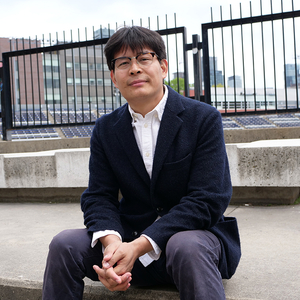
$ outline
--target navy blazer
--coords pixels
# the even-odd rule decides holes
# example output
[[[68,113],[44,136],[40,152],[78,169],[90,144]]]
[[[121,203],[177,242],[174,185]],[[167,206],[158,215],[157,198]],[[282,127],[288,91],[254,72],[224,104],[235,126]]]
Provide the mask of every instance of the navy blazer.
[[[90,232],[105,230],[114,230],[120,233],[124,241],[130,241],[144,233],[153,239],[163,251],[170,237],[179,231],[203,229],[211,231],[219,238],[222,248],[222,253],[219,268],[223,278],[230,278],[234,273],[240,258],[240,242],[236,219],[222,216],[230,201],[232,192],[229,168],[223,135],[222,119],[219,112],[211,106],[198,101],[183,97],[169,87],[169,92],[158,135],[153,164],[152,179],[148,175],[136,142],[132,127],[132,120],[126,104],[109,114],[97,119],[91,139],[91,152],[89,165],[90,175],[88,188],[81,197],[81,204],[84,215],[85,224]],[[118,202],[119,189],[124,197]],[[162,217],[155,222],[158,216]]]

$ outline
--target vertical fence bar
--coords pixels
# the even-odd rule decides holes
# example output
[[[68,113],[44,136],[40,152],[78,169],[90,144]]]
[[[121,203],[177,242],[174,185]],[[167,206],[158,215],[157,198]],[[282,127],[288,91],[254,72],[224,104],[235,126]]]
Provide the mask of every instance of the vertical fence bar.
[[[25,112],[26,118],[26,126],[28,123],[29,116],[28,113],[28,99],[27,88],[27,84],[26,67],[26,62],[25,55],[23,55],[23,59],[24,75],[24,82],[25,98],[24,96],[25,101],[26,113]],[[23,51],[25,48],[25,42],[23,37],[22,39]],[[22,116],[23,118],[23,113]]]
[[[233,29],[233,25],[231,23],[231,34],[232,52],[232,58],[233,70],[233,74],[234,92],[234,100],[235,112],[237,112],[236,97],[236,82],[235,65],[235,57],[234,44]],[[230,19],[232,22],[232,7],[230,4]]]
[[[40,66],[39,57],[40,54],[37,53],[37,68],[38,88],[39,111],[40,122],[41,124],[43,119],[42,116],[42,112],[41,95],[40,78],[40,68],[39,70]],[[35,40],[36,46],[36,48],[38,48],[38,44],[37,35]]]
[[[111,98],[112,110],[114,110],[114,86],[112,80],[110,85],[111,89]],[[104,65],[103,67],[103,73],[104,71]],[[117,30],[117,26],[116,24],[116,28]],[[109,31],[110,33],[110,28]]]
[[[66,102],[67,110],[67,114],[68,124],[70,121],[70,117],[69,110],[70,112],[69,101],[69,95],[68,80],[68,76],[67,59],[67,51],[65,47],[64,48],[64,61],[65,77],[66,95]],[[63,37],[64,45],[66,45],[65,32],[64,30],[63,32]],[[75,66],[72,67],[72,68],[73,69]],[[74,85],[74,82],[73,83]]]
[[[61,78],[61,66],[60,55],[60,51],[61,50],[57,49],[57,59],[58,81],[59,99],[60,117],[60,123],[62,123],[63,117],[62,99]],[[56,34],[56,42],[57,46],[59,45],[58,34],[57,32]],[[56,83],[53,88],[54,90],[56,87]]]
[[[288,108],[288,104],[287,87],[287,82],[286,65],[286,58],[285,41],[285,34],[284,23],[284,19],[282,19],[282,27],[283,45],[283,51],[284,67],[284,71],[285,89],[285,110],[289,109]],[[281,0],[281,11],[283,14],[283,1]]]
[[[166,37],[166,46],[167,58],[168,63],[169,61],[169,45],[168,34]],[[170,76],[170,72],[168,72],[168,83],[170,84],[171,81]],[[166,18],[166,28],[168,27],[167,22],[167,15]],[[177,78],[178,76],[178,71],[177,73]],[[168,67],[169,69],[169,64]],[[177,65],[178,67],[178,64]],[[178,85],[179,87],[179,84]]]
[[[203,24],[202,25],[202,39],[203,59],[203,64],[204,84],[204,96],[205,101],[207,104],[211,104],[211,100],[210,81],[210,75],[209,56],[209,50],[208,31],[208,27]]]
[[[212,56],[213,62],[213,82],[210,83],[213,84],[214,84],[215,96],[215,107],[217,107],[217,95],[216,78],[216,64],[215,49],[215,45],[214,30],[214,26],[212,26],[212,30],[211,28],[212,34],[212,42],[213,58]],[[211,7],[211,23],[213,24],[213,12]]]
[[[82,115],[84,110],[83,105],[83,82],[82,78],[83,80],[82,73],[82,61],[81,52],[81,48],[80,46],[78,47],[79,53],[79,66],[80,80],[81,84],[80,85],[81,95],[80,100],[81,98],[81,113]],[[78,40],[80,43],[80,31],[78,28]],[[75,123],[77,123],[77,113],[76,111],[75,118]]]
[[[104,112],[105,114],[107,110],[106,101],[106,96],[105,81],[104,64],[104,47],[102,43],[101,45],[101,55],[102,59],[101,64],[102,78],[103,94],[104,108]],[[103,38],[103,30],[101,25],[100,27],[101,39]],[[110,28],[109,30],[109,36],[110,34]],[[110,27],[109,25],[108,28]]]
[[[264,38],[264,29],[263,22],[261,19],[261,30],[262,46],[262,50],[263,68],[263,73],[264,91],[265,107],[265,111],[267,110],[267,106],[266,83],[265,66],[265,55]],[[261,17],[263,16],[262,13],[262,0],[260,0],[260,3]]]
[[[222,47],[223,65],[223,69],[224,75],[223,79],[224,91],[224,100],[225,110],[225,114],[227,114],[227,99],[226,82],[226,70],[225,59],[224,42],[224,33],[222,21],[223,21],[222,12],[222,6],[220,6],[220,10],[221,26],[221,33]]]
[[[244,45],[243,28],[243,24],[241,23],[241,37],[242,55],[242,60],[243,76],[244,94],[244,108],[245,112],[247,111],[247,107],[246,90],[246,86],[245,71],[245,67],[244,50]],[[240,17],[242,20],[242,6],[240,2]]]
[[[295,74],[296,92],[296,108],[299,109],[299,100],[298,83],[298,74],[297,57],[297,50],[296,41],[295,24],[295,18],[293,13],[293,19],[292,17],[293,23],[293,31],[294,47],[295,65]],[[294,1],[292,0],[292,10],[294,14]]]
[[[57,114],[56,116],[56,113],[54,95],[54,81],[53,76],[54,78],[53,69],[53,53],[51,50],[50,54],[50,58],[51,74],[51,83],[52,99],[52,108],[53,112],[54,124],[58,123],[56,121]],[[51,33],[49,34],[50,46],[52,46],[52,38]],[[47,64],[46,66],[46,72],[47,70]]]
[[[89,57],[89,50],[87,45],[86,47],[86,55],[87,71],[88,88],[88,100],[89,116],[90,121],[91,119],[91,99],[90,82],[90,74]],[[87,42],[87,28],[85,28],[85,36]],[[85,117],[85,114],[84,115]]]
[[[277,112],[278,108],[277,90],[276,66],[275,55],[275,47],[274,30],[274,21],[272,17],[271,23],[272,27],[272,37],[273,55],[273,61],[274,77],[274,81],[275,99],[275,109]],[[273,9],[272,0],[270,0],[271,14],[273,16]]]
[[[256,104],[257,100],[256,93],[256,87],[255,70],[255,56],[254,47],[253,30],[253,22],[251,22],[251,38],[252,54],[252,58],[253,66],[252,64],[253,70],[253,83],[254,105],[254,111],[256,111]],[[250,17],[252,20],[252,9],[251,0],[250,3]]]
[[[188,66],[188,62],[187,51],[185,51],[185,49],[187,42],[187,38],[186,29],[184,26],[182,37],[183,41],[183,54],[184,66],[185,82],[184,80],[185,86],[185,95],[186,97],[190,97],[189,85]],[[175,28],[176,26],[176,18],[175,20]]]
[[[2,54],[3,62],[3,69],[2,67],[3,73],[3,98],[1,98],[2,128],[3,140],[7,141],[12,139],[10,129],[12,129],[12,113],[11,92],[10,82],[9,65],[9,57],[4,53]]]
[[[19,106],[19,116],[21,126],[22,124],[22,120],[21,103],[22,99],[21,94],[20,75],[20,70],[19,55],[17,58],[17,72],[15,69],[15,71],[17,74],[17,81],[18,85],[16,91],[17,89],[18,94],[16,96],[16,101],[18,102]],[[16,50],[19,50],[19,42],[17,38],[16,41]]]
[[[98,102],[98,84],[97,67],[96,50],[96,46],[94,43],[93,47],[94,59],[94,67],[95,83],[95,102],[97,113],[97,118],[98,116],[99,105]],[[95,41],[95,31],[93,26],[93,38]]]
[[[47,77],[46,60],[46,53],[44,53],[44,69],[43,67],[44,73],[44,78],[45,94],[46,113],[47,119],[47,124],[49,124],[49,115],[48,98],[48,88]],[[43,45],[45,45],[44,34],[43,36]]]
[[[193,35],[192,38],[192,46],[193,56],[194,76],[194,88],[195,98],[196,100],[200,100],[201,90],[201,86],[200,77],[201,79],[200,72],[201,72],[199,60],[199,54],[198,45],[200,41],[200,39],[199,35]]]
[[[13,111],[13,122],[15,125],[16,119],[16,103],[15,99],[16,87],[14,80],[15,80],[15,76],[14,72],[16,67],[15,60],[14,56],[10,61],[10,70],[11,86],[11,90],[10,90],[12,95],[11,100],[12,103],[11,103]],[[12,39],[10,39],[10,51],[13,51],[12,47],[13,48],[14,48],[12,45]]]
[[[74,48],[72,48],[71,51],[72,60],[73,70],[73,90],[74,100],[73,109],[75,113],[75,117],[76,119],[77,102],[77,92],[76,75],[76,62],[74,56]],[[71,37],[71,44],[73,41],[73,34],[72,30],[70,31]]]
[[[177,78],[177,92],[180,93],[179,75],[178,68],[179,70],[178,61],[178,45],[177,36],[177,32],[175,35],[176,54],[176,62]],[[167,37],[168,39],[168,35],[167,33]]]
[[[30,59],[30,63],[31,77],[31,81],[32,97],[32,105],[33,117],[32,115],[33,119],[34,125],[36,125],[35,120],[35,109],[34,105],[35,101],[34,92],[34,85],[33,81],[34,81],[33,77],[33,73],[32,69],[33,71],[32,60],[32,54],[29,55]],[[31,40],[29,36],[29,49],[31,49]]]

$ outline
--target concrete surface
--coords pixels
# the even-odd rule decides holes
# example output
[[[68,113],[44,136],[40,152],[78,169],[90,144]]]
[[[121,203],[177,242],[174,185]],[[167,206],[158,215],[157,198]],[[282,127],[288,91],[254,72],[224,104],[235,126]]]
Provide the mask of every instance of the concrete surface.
[[[300,189],[300,139],[285,139],[281,140],[258,141],[250,143],[226,144],[233,187],[235,188],[233,196],[234,203],[244,203],[247,197],[252,203],[293,204],[299,195]],[[74,190],[71,197],[65,192],[67,188],[81,190],[87,187],[89,174],[88,165],[90,152],[89,148],[77,148],[32,152],[0,154],[0,193],[0,201],[11,201],[13,197],[21,201],[21,196],[17,198],[9,195],[21,194],[25,196],[26,192],[20,194],[16,189],[30,190],[33,197],[36,188],[37,201],[42,188],[48,190],[42,190],[46,198],[52,198],[59,201],[59,196],[65,201],[75,201],[79,198]],[[55,189],[61,189],[57,194]]]
[[[285,206],[256,207],[248,206],[230,206],[225,214],[237,217],[239,225],[242,245],[242,258],[236,274],[229,280],[224,280],[224,286],[228,300],[298,300],[300,293],[300,205]],[[36,300],[41,299],[41,289],[46,257],[48,249],[48,245],[55,234],[66,228],[83,228],[83,217],[78,203],[61,204],[31,203],[0,203],[0,300]],[[125,293],[111,293],[107,291],[98,283],[93,283],[87,279],[84,300],[113,299],[137,299],[141,300],[158,299],[179,300],[178,293],[174,288],[164,288],[163,290],[155,288],[145,289],[136,289],[132,288]]]

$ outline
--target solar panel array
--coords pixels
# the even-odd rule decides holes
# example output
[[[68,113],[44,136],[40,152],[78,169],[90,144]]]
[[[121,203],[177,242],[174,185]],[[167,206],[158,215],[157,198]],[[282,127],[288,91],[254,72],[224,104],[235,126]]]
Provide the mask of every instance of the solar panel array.
[[[224,130],[233,130],[256,129],[272,128],[295,127],[300,127],[300,113],[279,113],[281,114],[265,115],[237,116],[228,117],[230,116],[226,116],[222,117]],[[20,129],[12,131],[12,140],[63,138],[90,137],[94,126],[92,125],[82,125],[80,126],[75,126],[55,128],[48,127],[32,129]],[[84,111],[71,112],[63,111],[62,113],[57,111],[50,112],[52,120],[56,119],[58,122],[65,123],[71,122],[72,123],[80,122],[95,121],[99,115],[97,116],[94,112]],[[26,125],[41,121],[51,123],[44,113],[28,112],[30,113],[16,113],[14,117],[15,124],[21,124]],[[2,135],[2,121],[0,117],[0,131]]]

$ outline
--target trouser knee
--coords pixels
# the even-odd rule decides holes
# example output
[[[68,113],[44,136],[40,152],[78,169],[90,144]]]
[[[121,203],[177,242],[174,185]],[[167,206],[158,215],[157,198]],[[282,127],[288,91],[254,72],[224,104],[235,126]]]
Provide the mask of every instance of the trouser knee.
[[[199,230],[195,231],[186,231],[177,233],[171,237],[167,244],[166,251],[167,262],[167,266],[168,270],[180,267],[181,266],[187,267],[189,265],[193,268],[200,264],[211,264],[218,265],[220,254],[221,249],[220,244],[217,238],[211,233],[207,231],[202,231]]]

